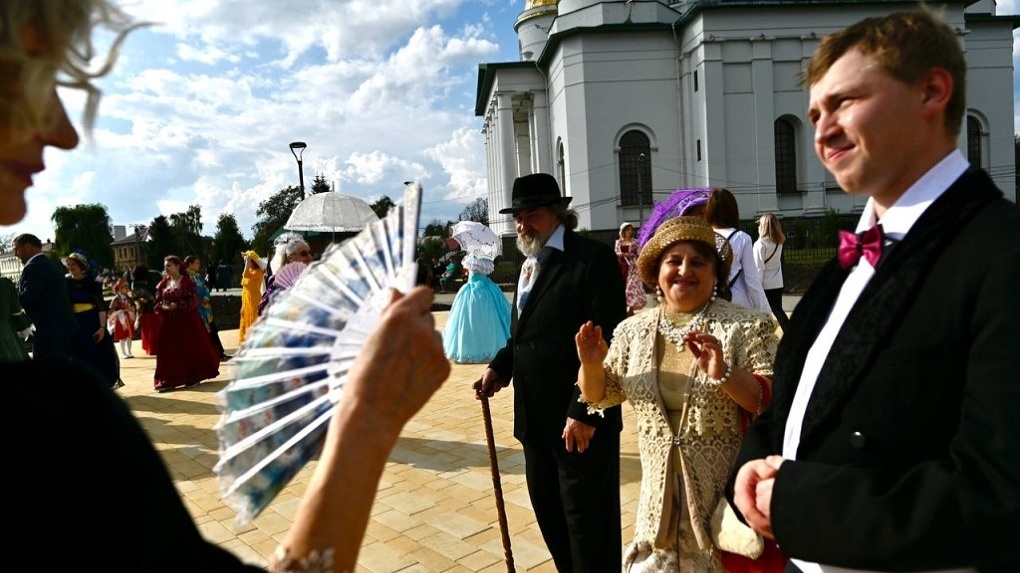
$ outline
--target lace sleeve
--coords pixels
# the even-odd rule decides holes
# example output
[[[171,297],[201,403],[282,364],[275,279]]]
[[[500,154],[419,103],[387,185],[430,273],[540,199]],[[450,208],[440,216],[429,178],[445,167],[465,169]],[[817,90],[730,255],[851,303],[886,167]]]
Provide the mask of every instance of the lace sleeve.
[[[618,326],[603,365],[606,380],[604,397],[599,403],[595,404],[584,401],[582,396],[579,401],[587,405],[587,414],[597,414],[604,417],[604,411],[609,408],[620,404],[628,398],[620,382],[621,376],[627,371],[629,354],[625,349],[629,347],[629,338],[626,333],[627,329]]]

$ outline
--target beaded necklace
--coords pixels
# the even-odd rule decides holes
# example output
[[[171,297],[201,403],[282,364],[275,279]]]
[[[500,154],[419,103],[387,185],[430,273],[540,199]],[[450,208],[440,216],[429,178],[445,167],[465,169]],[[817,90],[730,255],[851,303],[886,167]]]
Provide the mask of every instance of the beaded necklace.
[[[714,293],[709,301],[695,313],[690,322],[683,328],[678,327],[666,318],[665,310],[665,306],[661,307],[660,317],[658,325],[659,332],[663,335],[665,339],[675,344],[679,353],[683,353],[685,349],[684,339],[687,334],[698,331],[704,328],[706,321],[705,316],[708,309],[715,299]]]

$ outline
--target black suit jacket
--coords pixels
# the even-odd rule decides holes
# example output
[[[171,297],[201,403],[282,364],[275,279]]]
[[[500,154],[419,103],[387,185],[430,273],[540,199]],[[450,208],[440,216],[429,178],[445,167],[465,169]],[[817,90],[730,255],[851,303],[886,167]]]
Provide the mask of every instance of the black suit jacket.
[[[79,328],[70,303],[64,272],[58,265],[41,254],[31,259],[23,268],[18,287],[19,301],[36,328],[34,336],[35,343],[65,339],[78,333]]]
[[[770,514],[777,542],[788,556],[844,567],[895,571],[972,567],[987,571],[1020,571],[1020,559],[1012,545],[1020,535],[1020,208],[1004,199],[984,172],[970,169],[933,203],[880,265],[838,333],[807,406],[797,460],[784,463],[775,480]],[[793,313],[791,331],[784,335],[776,358],[774,404],[750,427],[735,464],[734,472],[745,462],[781,452],[785,426],[808,349],[824,324],[848,272],[832,261],[820,274]],[[728,495],[732,498],[732,475]]]
[[[574,338],[582,324],[589,320],[602,327],[607,343],[617,325],[626,315],[625,291],[615,254],[610,246],[580,236],[569,230],[564,231],[564,251],[553,250],[549,259],[540,271],[521,316],[517,312],[517,293],[512,308],[511,337],[489,365],[505,381],[513,380],[515,387],[514,436],[523,443],[539,444],[560,441],[566,418],[570,417],[595,427],[597,436],[600,431],[621,431],[622,421],[619,407],[608,409],[604,418],[587,414],[586,406],[578,402],[579,392],[576,386],[579,363]]]

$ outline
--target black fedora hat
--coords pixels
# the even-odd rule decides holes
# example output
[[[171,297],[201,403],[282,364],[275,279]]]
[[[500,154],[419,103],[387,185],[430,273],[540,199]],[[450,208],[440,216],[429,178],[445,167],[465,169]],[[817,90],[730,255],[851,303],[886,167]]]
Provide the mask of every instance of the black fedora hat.
[[[512,192],[511,207],[498,210],[500,214],[510,214],[521,210],[558,204],[568,205],[572,198],[562,196],[555,178],[549,174],[537,173],[519,177],[515,180]]]

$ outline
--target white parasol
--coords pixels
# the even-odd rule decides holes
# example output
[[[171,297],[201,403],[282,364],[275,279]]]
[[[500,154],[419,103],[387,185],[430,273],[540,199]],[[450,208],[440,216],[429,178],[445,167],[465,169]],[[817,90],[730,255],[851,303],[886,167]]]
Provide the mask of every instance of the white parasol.
[[[326,192],[311,195],[297,205],[283,228],[293,231],[310,231],[340,233],[361,231],[369,224],[379,220],[378,216],[363,199],[334,192]]]
[[[458,242],[466,253],[491,260],[495,259],[501,252],[502,241],[498,235],[490,228],[484,224],[472,221],[461,221],[451,226],[451,238]]]

